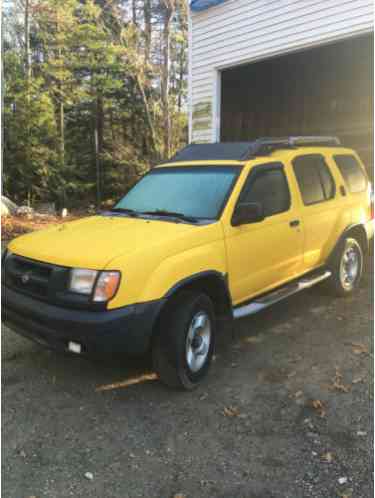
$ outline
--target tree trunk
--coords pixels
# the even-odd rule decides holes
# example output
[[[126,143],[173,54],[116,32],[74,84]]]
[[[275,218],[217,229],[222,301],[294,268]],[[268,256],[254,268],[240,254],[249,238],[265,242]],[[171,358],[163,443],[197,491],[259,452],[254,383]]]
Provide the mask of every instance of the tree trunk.
[[[183,81],[184,75],[184,47],[181,47],[181,50],[179,58],[180,63],[179,64],[179,70],[178,91],[178,110],[180,114],[182,107],[182,99],[183,87],[184,79]]]
[[[132,0],[132,21],[135,26],[137,23],[137,18],[136,1],[138,0]]]
[[[151,0],[144,0],[144,16],[145,28],[144,32],[145,40],[145,64],[146,68],[147,66],[150,62],[151,54],[151,39],[152,35],[151,14]]]
[[[103,104],[103,99],[101,95],[98,95],[96,99],[94,140],[95,138],[95,155],[96,177],[96,201],[97,207],[99,210],[101,206],[102,194],[102,176],[101,155],[103,151],[103,137],[104,127]]]
[[[65,143],[64,122],[64,117],[65,113],[64,108],[64,104],[62,98],[62,96],[60,96],[59,109],[59,135],[60,139],[59,148],[59,153],[61,166],[63,167],[65,163]]]
[[[25,0],[24,24],[25,48],[25,66],[26,80],[28,86],[31,78],[31,68],[30,45],[30,0]]]
[[[27,116],[29,116],[30,110],[30,94],[31,72],[31,65],[30,42],[30,0],[25,0],[24,23],[25,51],[24,58],[25,56],[25,69],[26,91],[26,102]],[[27,128],[25,144],[26,152],[26,163],[28,164],[28,168],[31,172],[31,160],[30,162],[31,154],[30,131],[30,119],[27,119],[27,123],[26,126]],[[28,187],[27,202],[30,208],[32,195],[33,185],[31,180]]]
[[[59,124],[58,122],[59,138],[60,138],[59,143],[59,149],[60,163],[61,167],[64,167],[65,161],[65,134],[64,125],[65,113],[63,95],[63,84],[60,78],[58,86],[59,86],[58,107],[58,118]],[[62,51],[60,46],[58,52],[58,56],[61,61]]]
[[[154,126],[153,119],[152,115],[151,114],[150,108],[144,88],[138,74],[136,76],[136,81],[139,89],[141,93],[142,98],[146,114],[147,122],[150,131],[153,150],[156,155],[158,154],[157,147],[156,131]]]
[[[163,39],[162,56],[161,83],[161,96],[163,115],[163,154],[166,159],[170,156],[171,140],[171,125],[169,107],[170,74],[170,26],[174,11],[173,7],[170,2],[165,0],[165,2],[162,39]]]

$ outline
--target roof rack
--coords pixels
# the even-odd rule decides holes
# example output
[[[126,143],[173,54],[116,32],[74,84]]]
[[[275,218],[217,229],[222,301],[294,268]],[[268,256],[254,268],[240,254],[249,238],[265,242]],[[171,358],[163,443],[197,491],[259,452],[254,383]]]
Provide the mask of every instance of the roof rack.
[[[289,136],[291,137],[270,138],[260,138],[250,142],[223,142],[203,144],[191,144],[187,146],[170,159],[170,162],[190,161],[225,160],[236,160],[243,161],[257,156],[269,154],[277,149],[294,148],[301,146],[340,146],[341,142],[337,137],[321,136]]]
[[[251,157],[271,152],[276,149],[289,148],[295,148],[301,146],[341,146],[340,138],[328,136],[289,136],[291,137],[269,138],[261,138],[254,141],[252,150],[248,157]]]

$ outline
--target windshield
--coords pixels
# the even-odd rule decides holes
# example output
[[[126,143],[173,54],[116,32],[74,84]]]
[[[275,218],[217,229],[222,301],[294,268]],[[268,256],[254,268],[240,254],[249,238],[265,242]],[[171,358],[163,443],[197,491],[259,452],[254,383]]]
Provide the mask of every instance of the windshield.
[[[163,167],[152,170],[139,181],[122,199],[114,208],[114,210],[128,210],[145,213],[160,212],[178,213],[199,219],[215,219],[219,216],[234,183],[240,171],[239,167],[222,166],[218,167],[202,166],[204,167],[195,166],[191,167]]]

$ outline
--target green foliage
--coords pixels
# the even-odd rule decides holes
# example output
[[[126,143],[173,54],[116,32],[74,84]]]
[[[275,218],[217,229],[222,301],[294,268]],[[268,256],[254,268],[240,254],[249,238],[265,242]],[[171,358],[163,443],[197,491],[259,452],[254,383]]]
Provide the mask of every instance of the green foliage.
[[[71,207],[94,202],[99,181],[103,201],[117,199],[163,155],[163,109],[161,93],[163,6],[164,0],[150,0],[150,22],[145,24],[143,1],[116,0],[111,2],[103,0],[25,0],[20,4],[14,0],[5,7],[9,35],[5,37],[3,58],[4,70],[4,192],[18,202],[41,200],[53,201]],[[170,40],[170,73],[169,112],[171,120],[170,138],[172,153],[187,141],[186,92],[186,43],[187,35],[186,7],[183,2],[174,11]],[[149,51],[145,43],[147,26],[152,30]],[[137,19],[132,18],[132,1],[136,7]],[[28,31],[26,25],[25,8],[29,8]],[[25,33],[29,33],[29,52],[25,40]]]
[[[5,81],[4,116],[5,125],[4,132],[4,189],[6,194],[18,201],[26,198],[32,200],[41,196],[48,197],[51,179],[56,173],[56,149],[57,137],[53,103],[40,78],[33,78],[28,84],[22,76],[20,57],[14,52],[6,52],[4,58],[4,66],[10,68]]]

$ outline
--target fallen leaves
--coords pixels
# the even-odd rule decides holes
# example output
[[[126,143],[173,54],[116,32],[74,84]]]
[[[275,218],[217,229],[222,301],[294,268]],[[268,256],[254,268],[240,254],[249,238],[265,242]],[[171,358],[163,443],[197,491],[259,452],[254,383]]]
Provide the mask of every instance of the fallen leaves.
[[[369,354],[369,350],[367,346],[365,344],[361,343],[351,343],[353,355],[354,354],[356,355]]]
[[[15,216],[1,217],[2,231],[1,235],[3,240],[9,240],[16,237],[33,231],[55,226],[79,218],[76,216],[62,219],[62,218],[55,216],[48,216],[41,218],[36,217],[32,220]]]
[[[159,377],[154,373],[150,374],[146,374],[130,379],[127,380],[105,385],[99,386],[96,388],[96,392],[106,391],[115,389],[128,387],[137,384],[155,380]]]
[[[364,381],[364,377],[357,377],[352,380],[352,384],[355,384],[360,383]]]
[[[345,491],[343,494],[339,494],[339,497],[342,498],[352,498],[353,494],[352,496],[352,491]]]
[[[332,463],[334,459],[334,455],[330,452],[327,452],[322,455],[321,454],[321,459],[326,462],[328,463]]]
[[[333,379],[332,380],[332,384],[330,387],[331,390],[336,390],[341,392],[348,393],[350,392],[350,386],[343,384],[343,376],[340,370],[337,366],[335,370],[335,375]]]
[[[224,416],[229,417],[237,417],[241,414],[240,413],[238,409],[238,408],[232,406],[226,407],[225,407],[223,411]]]
[[[315,409],[318,414],[321,418],[325,417],[326,413],[326,410],[324,405],[322,401],[320,400],[312,400],[311,403],[312,408]]]

